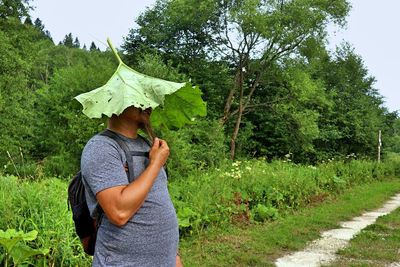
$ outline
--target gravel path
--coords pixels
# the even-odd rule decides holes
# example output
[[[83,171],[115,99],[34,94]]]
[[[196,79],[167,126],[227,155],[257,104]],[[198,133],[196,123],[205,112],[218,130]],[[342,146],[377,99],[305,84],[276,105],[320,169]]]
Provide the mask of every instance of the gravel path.
[[[369,225],[374,223],[379,216],[387,215],[400,206],[400,193],[393,197],[380,208],[371,212],[367,212],[360,216],[354,218],[350,221],[340,223],[341,227],[342,228],[326,231],[321,234],[321,238],[310,243],[304,250],[290,254],[278,259],[275,263],[277,267],[314,267],[329,263],[336,258],[336,252],[346,246],[351,239],[363,229]],[[400,265],[394,265],[390,267],[400,267]]]

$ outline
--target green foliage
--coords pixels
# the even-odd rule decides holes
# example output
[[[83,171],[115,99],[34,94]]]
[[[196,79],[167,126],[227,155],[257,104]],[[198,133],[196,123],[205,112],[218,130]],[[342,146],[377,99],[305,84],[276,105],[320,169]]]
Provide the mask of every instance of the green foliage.
[[[138,17],[139,28],[132,31],[125,44],[124,60],[139,71],[148,75],[177,82],[189,80],[200,87],[181,89],[184,96],[176,95],[164,102],[175,109],[183,107],[185,116],[179,117],[174,112],[161,115],[156,109],[152,117],[157,133],[167,136],[167,141],[177,144],[171,156],[170,169],[176,177],[202,166],[206,168],[219,165],[211,163],[216,158],[226,157],[226,148],[234,139],[237,157],[248,158],[265,156],[269,159],[282,159],[289,154],[292,161],[313,164],[333,158],[346,160],[348,156],[359,158],[375,158],[377,133],[380,129],[383,134],[383,158],[388,151],[398,153],[398,114],[388,112],[382,105],[381,97],[374,88],[374,78],[370,76],[361,59],[349,45],[342,45],[334,55],[327,51],[324,41],[324,32],[327,21],[343,23],[349,7],[347,1],[296,1],[292,2],[232,1],[162,1]],[[105,84],[117,66],[110,51],[101,52],[94,45],[89,52],[77,48],[73,35],[67,35],[69,44],[54,46],[40,19],[22,24],[19,16],[26,12],[20,9],[19,15],[0,19],[0,128],[0,165],[2,171],[20,176],[35,177],[43,175],[68,176],[78,170],[81,151],[88,138],[105,128],[105,119],[89,120],[82,115],[80,106],[72,97]],[[205,121],[219,120],[224,127],[225,137],[216,122],[209,124],[200,121],[200,126],[191,125],[177,133],[167,133],[166,128],[176,128],[162,120],[181,126],[183,119],[190,124],[195,114],[205,115],[205,104],[200,102],[200,88],[207,103],[208,114]],[[225,30],[237,32],[237,39],[231,45],[239,45],[241,39],[245,54],[232,50],[228,42],[234,34],[225,35]],[[215,150],[197,145],[197,138],[190,137],[196,131],[206,143],[215,139]],[[200,132],[201,127],[216,129],[217,137],[211,138]],[[244,109],[239,124],[239,135],[233,136],[241,105]],[[28,8],[29,1],[6,2],[2,5],[17,6],[21,4]],[[232,102],[228,103],[226,97],[233,90]],[[238,93],[243,87],[243,97]],[[200,109],[192,108],[194,102]],[[258,35],[258,42],[251,44]],[[189,102],[181,101],[188,96]],[[272,49],[263,50],[264,45]],[[229,110],[225,115],[224,107]],[[219,149],[222,153],[213,153]]]
[[[196,124],[185,127],[177,131],[163,131],[162,136],[168,141],[170,148],[170,156],[167,164],[170,178],[175,179],[185,179],[189,173],[195,172],[199,169],[210,169],[220,166],[222,159],[226,158],[226,153],[225,138],[222,126],[217,121],[198,120]]]
[[[165,63],[162,57],[158,54],[142,54],[137,63],[137,69],[144,74],[162,79],[180,82],[185,80],[189,80],[187,76],[179,72],[178,69],[171,65],[171,60]]]
[[[57,179],[47,179],[39,182],[35,181],[19,181],[16,177],[10,176],[0,176],[0,214],[2,214],[0,221],[0,229],[20,229],[18,236],[24,232],[39,233],[36,239],[27,243],[31,248],[40,250],[46,252],[40,248],[46,248],[50,249],[45,257],[37,258],[31,260],[31,265],[38,266],[88,266],[90,263],[90,258],[85,256],[79,239],[76,235],[70,211],[68,211],[66,202],[67,196],[67,183]]]
[[[227,224],[252,221],[259,222],[276,219],[287,212],[313,203],[322,201],[329,196],[342,193],[346,189],[358,185],[382,180],[395,174],[396,165],[390,161],[380,164],[376,162],[357,160],[352,160],[347,163],[340,161],[333,161],[316,166],[306,166],[296,165],[290,162],[275,161],[269,164],[262,159],[256,160],[230,162],[222,163],[218,168],[200,172],[193,172],[185,179],[175,179],[171,181],[169,190],[178,213],[182,234],[187,235],[199,233],[210,226],[222,227]]]
[[[258,205],[254,207],[251,212],[252,219],[256,221],[265,221],[269,219],[272,220],[274,220],[278,218],[278,211],[277,209],[272,207],[268,207],[262,204],[256,204]]]
[[[30,7],[29,4],[30,0],[3,0],[1,1],[0,2],[0,19],[16,18],[20,19],[23,17],[29,16],[29,11]]]
[[[267,156],[271,158],[281,158],[288,153],[292,153],[295,162],[314,163],[340,156],[345,157],[354,153],[359,157],[374,157],[377,130],[382,129],[387,141],[393,132],[389,130],[393,122],[389,118],[394,117],[382,107],[382,99],[373,86],[374,78],[370,76],[361,59],[348,45],[341,46],[335,54],[330,54],[325,45],[325,32],[327,23],[333,22],[343,25],[350,6],[348,1],[291,1],[287,2],[239,1],[186,1],[158,1],[154,7],[145,11],[137,20],[139,28],[132,29],[124,45],[128,61],[135,63],[139,61],[141,53],[155,53],[200,84],[205,98],[209,103],[209,118],[224,118],[226,132],[237,144],[238,156]],[[239,136],[232,134],[240,118]],[[233,92],[232,101],[225,97]],[[244,109],[241,117],[239,106]],[[242,96],[238,88],[243,88]]]
[[[289,212],[313,203],[322,201],[329,196],[342,193],[345,189],[358,185],[382,180],[393,175],[398,162],[387,161],[380,164],[368,161],[354,160],[347,163],[334,161],[315,166],[302,166],[287,162],[277,161],[269,163],[262,159],[256,160],[229,162],[220,162],[218,168],[210,168],[206,170],[193,170],[181,174],[184,178],[173,177],[169,184],[169,191],[177,213],[182,238],[199,234],[211,227],[222,227],[232,223],[256,223],[268,220],[275,220]],[[50,248],[49,252],[40,259],[33,259],[33,265],[78,266],[90,265],[90,258],[85,256],[79,240],[76,236],[71,215],[66,206],[67,183],[59,179],[45,179],[41,181],[22,181],[12,176],[0,176],[0,229],[19,229],[24,232],[36,231],[40,234],[34,241],[28,242],[31,248]]]
[[[0,230],[0,245],[4,248],[5,252],[4,259],[0,259],[0,262],[3,261],[5,266],[8,266],[8,262],[12,261],[15,267],[21,264],[32,263],[27,260],[32,257],[38,255],[45,255],[49,253],[49,249],[35,249],[30,247],[26,245],[24,241],[32,241],[36,239],[38,232],[33,230],[25,234],[23,231],[17,231],[14,229],[7,229],[7,231]]]
[[[44,169],[49,174],[66,177],[76,172],[79,168],[80,154],[86,142],[91,136],[105,128],[104,120],[92,120],[86,117],[81,111],[81,107],[79,103],[73,99],[78,94],[89,90],[103,83],[112,72],[114,68],[114,65],[105,54],[94,54],[80,50],[74,50],[72,58],[78,61],[73,66],[65,67],[55,71],[54,77],[50,80],[48,85],[38,90],[37,97],[35,137],[35,150],[37,157],[43,159]]]
[[[395,118],[394,121],[388,122],[389,129],[386,131],[390,134],[385,133],[383,134],[383,138],[388,140],[383,142],[383,147],[386,152],[391,152],[400,154],[400,118]]]
[[[153,112],[151,117],[152,124],[156,127],[165,127],[171,129],[177,129],[181,128],[186,124],[193,124],[198,116],[205,117],[207,113],[206,108],[206,103],[201,99],[202,91],[197,87],[193,87],[189,84],[186,84],[183,88],[179,89],[176,93],[166,96],[165,99],[164,105],[157,108]]]
[[[197,116],[205,117],[206,113],[206,104],[201,97],[202,93],[198,87],[192,87],[188,82],[184,87],[180,89],[175,93],[171,95],[166,95],[164,105],[159,107],[154,110],[151,119],[153,126],[157,127],[161,126],[170,129],[178,129],[187,124],[193,124]],[[138,69],[145,74],[154,77],[167,80],[178,81],[186,80],[188,79],[169,63],[164,63],[159,55],[144,54],[142,58],[139,59],[138,65]]]
[[[205,220],[207,220],[207,217],[203,217],[198,213],[194,211],[189,207],[184,207],[176,211],[177,212],[178,222],[180,230],[181,235],[193,234],[193,229],[199,229],[204,221]]]
[[[397,153],[390,152],[385,155],[385,161],[393,165],[392,167],[393,167],[396,177],[400,175],[400,154],[398,153]]]
[[[364,65],[362,60],[349,45],[344,45],[337,50],[335,57],[330,59],[329,62],[323,61],[319,68],[318,72],[326,87],[327,96],[333,103],[333,108],[328,111],[323,113],[319,120],[319,127],[322,135],[315,142],[316,146],[319,147],[320,153],[332,156],[341,155],[349,155],[353,153],[359,156],[366,156],[375,158],[377,142],[377,137],[379,129],[386,133],[387,126],[385,122],[394,115],[387,112],[381,105],[383,100],[374,87],[375,79],[368,75],[368,71]],[[317,156],[320,160],[323,157]],[[368,116],[368,120],[364,119]]]
[[[0,29],[0,61],[2,62],[0,68],[0,127],[2,130],[0,134],[0,166],[5,166],[9,161],[7,150],[11,156],[15,157],[19,155],[21,149],[29,152],[33,145],[30,137],[32,136],[32,128],[30,125],[34,118],[32,110],[34,109],[33,103],[34,97],[32,90],[29,89],[29,78],[27,74],[30,68],[29,64],[24,61],[24,55],[21,55],[19,50],[15,47],[13,38],[10,37]]]
[[[222,88],[204,88],[206,95],[218,89],[218,95],[227,97],[222,101],[219,97],[220,111],[216,113],[222,114],[221,119],[231,135],[231,156],[234,156],[239,133],[244,125],[241,122],[256,110],[261,107],[267,106],[268,100],[262,97],[268,86],[274,78],[267,75],[274,64],[278,64],[283,60],[290,58],[298,52],[302,43],[309,39],[323,41],[325,37],[326,26],[330,21],[342,25],[350,7],[348,1],[283,1],[224,1],[220,2],[184,0],[168,1],[156,1],[155,6],[142,14],[137,21],[139,28],[131,30],[130,34],[126,40],[124,47],[132,61],[136,61],[136,54],[142,52],[157,51],[167,59],[171,59],[189,75],[200,76],[203,71],[203,66],[220,66],[228,68],[228,76],[222,75]],[[301,109],[294,111],[299,114],[293,118],[297,122],[301,122],[303,118],[311,118],[310,122],[300,126],[300,138],[304,138],[306,153],[312,152],[313,148],[310,142],[317,138],[318,132],[315,122],[319,114],[309,111],[305,112]],[[211,85],[218,84],[211,81]],[[300,158],[307,158],[304,154]]]

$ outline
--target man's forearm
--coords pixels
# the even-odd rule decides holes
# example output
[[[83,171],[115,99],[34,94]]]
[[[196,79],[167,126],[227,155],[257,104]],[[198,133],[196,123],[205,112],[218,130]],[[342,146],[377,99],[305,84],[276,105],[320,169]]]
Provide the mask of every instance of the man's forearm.
[[[176,267],[183,267],[183,264],[179,254],[176,256]]]
[[[111,222],[119,226],[123,226],[136,212],[140,208],[147,196],[153,184],[159,173],[162,166],[156,163],[150,163],[148,166],[136,180],[125,186],[118,186],[107,189],[97,194],[97,198],[104,211]]]
[[[120,209],[128,214],[129,219],[141,206],[146,198],[148,193],[151,189],[151,188],[161,169],[161,167],[156,164],[150,163],[148,166],[138,178],[123,189],[121,190]]]

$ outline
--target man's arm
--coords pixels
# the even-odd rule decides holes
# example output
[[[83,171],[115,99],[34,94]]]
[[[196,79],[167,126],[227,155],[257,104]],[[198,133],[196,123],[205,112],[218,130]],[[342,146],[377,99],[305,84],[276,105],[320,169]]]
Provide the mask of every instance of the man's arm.
[[[127,185],[112,187],[99,192],[96,195],[97,200],[108,218],[112,223],[118,226],[122,226],[126,224],[128,220],[132,217],[141,206],[146,198],[160,170],[165,163],[169,155],[169,147],[165,141],[157,138],[155,138],[154,142],[149,154],[150,163],[140,176],[134,181]]]
[[[180,255],[177,255],[176,258],[176,267],[183,267],[183,264],[181,260]]]

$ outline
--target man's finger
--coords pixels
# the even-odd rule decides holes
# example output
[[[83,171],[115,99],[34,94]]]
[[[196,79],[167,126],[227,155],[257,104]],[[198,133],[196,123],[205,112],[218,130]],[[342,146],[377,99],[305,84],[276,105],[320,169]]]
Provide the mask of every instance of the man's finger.
[[[158,148],[160,145],[160,139],[156,137],[154,139],[153,146],[151,147],[154,147]]]
[[[161,146],[161,147],[165,149],[169,149],[168,145],[166,141],[162,141]]]

